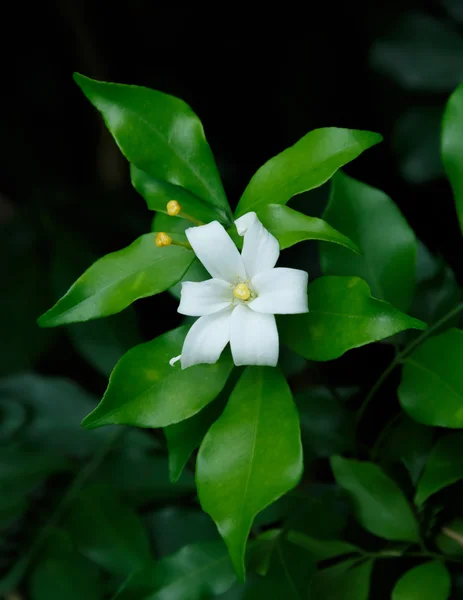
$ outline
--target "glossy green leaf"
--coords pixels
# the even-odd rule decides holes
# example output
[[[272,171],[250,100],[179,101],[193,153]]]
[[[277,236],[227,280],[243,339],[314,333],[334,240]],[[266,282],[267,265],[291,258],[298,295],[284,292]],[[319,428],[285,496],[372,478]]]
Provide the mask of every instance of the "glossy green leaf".
[[[324,219],[355,242],[362,249],[363,255],[356,255],[339,246],[331,245],[323,245],[320,250],[322,269],[326,275],[352,275],[360,277],[368,283],[374,297],[389,302],[399,309],[405,311],[409,308],[413,297],[415,276],[417,242],[414,233],[397,207],[388,196],[381,191],[341,173],[337,173],[333,179],[330,200],[324,214]]]
[[[178,216],[171,216],[164,212],[156,212],[152,220],[151,231],[156,232],[160,231],[169,233],[184,234],[185,230],[193,226],[192,222]],[[184,240],[187,241],[186,235]]]
[[[190,600],[201,600],[219,595],[229,589],[235,581],[236,577],[225,547],[221,541],[186,546],[177,552],[154,563],[148,565],[140,571],[132,575],[113,600],[179,600],[183,598]]]
[[[101,112],[107,126],[122,152],[130,162],[156,179],[181,187],[229,213],[228,205],[212,152],[205,138],[201,122],[188,105],[180,99],[145,87],[99,82],[76,73],[73,78],[93,105]]]
[[[148,538],[141,521],[133,510],[121,502],[111,487],[100,484],[94,484],[82,489],[71,505],[65,524],[66,529],[71,533],[73,540],[80,552],[97,564],[111,572],[127,576],[134,571],[142,568],[151,557]]]
[[[299,354],[310,360],[324,361],[337,358],[350,349],[384,339],[409,328],[424,329],[426,324],[401,312],[386,302],[373,298],[366,282],[356,277],[324,276],[308,285],[309,310],[308,314],[284,316],[279,319],[280,324],[279,329],[282,341]]]
[[[174,245],[158,248],[155,243],[155,233],[143,235],[125,249],[106,255],[95,263],[78,279],[64,296],[48,311],[39,318],[38,322],[41,327],[50,327],[108,316],[119,312],[136,300],[162,292],[180,280],[194,259],[194,253],[187,248]]]
[[[41,553],[30,574],[28,580],[29,600],[103,600],[103,591],[98,576],[97,568],[75,550],[71,540],[62,532],[55,532],[45,551]]]
[[[302,452],[298,416],[289,387],[278,368],[249,367],[244,372],[232,393],[224,412],[208,431],[202,443],[198,455],[196,480],[202,509],[211,515],[228,547],[231,558],[239,577],[243,579],[245,574],[244,557],[246,542],[255,516],[266,507],[296,485],[302,473]]]
[[[463,353],[463,331],[456,329],[451,329],[427,340],[415,350],[405,359],[401,383],[398,390],[399,399],[403,408],[414,419],[424,424],[428,425],[455,428],[463,428],[463,373],[461,367],[461,357]]]
[[[289,541],[298,546],[307,550],[314,561],[321,561],[340,556],[351,554],[359,554],[360,551],[358,547],[346,542],[339,540],[321,540],[300,532],[291,529],[288,533],[287,537]]]
[[[445,92],[454,87],[463,79],[463,41],[460,35],[442,21],[436,19],[423,12],[409,11],[398,20],[393,30],[374,44],[371,51],[371,62],[373,67],[382,73],[388,75],[405,88],[416,91],[435,92]]]
[[[435,537],[435,542],[440,551],[445,554],[453,556],[463,556],[463,517],[457,517],[442,527],[439,534]]]
[[[332,227],[325,221],[321,219],[307,216],[302,213],[283,205],[275,204],[270,204],[265,206],[258,212],[258,216],[264,226],[277,238],[281,250],[288,248],[302,241],[311,240],[316,240],[330,242],[343,246],[357,253],[360,253],[358,246],[347,237]]]
[[[196,195],[187,189],[164,180],[156,178],[144,171],[131,164],[130,169],[131,181],[133,186],[140,195],[144,198],[149,209],[162,213],[166,213],[166,209],[167,203],[171,200],[177,200],[180,204],[183,212],[205,223],[215,220],[217,220],[225,224],[230,224],[228,205],[224,208],[213,203],[207,201]],[[169,217],[171,221],[180,221],[185,220],[178,217]],[[164,228],[160,231],[170,231]],[[188,226],[192,226],[191,221]]]
[[[347,490],[354,506],[356,517],[362,526],[372,533],[387,540],[402,541],[419,541],[419,530],[417,521],[404,495],[394,482],[376,465],[372,463],[337,457],[331,458],[331,464],[336,481],[342,487]]]
[[[392,600],[446,600],[450,597],[451,585],[450,574],[442,561],[436,560],[435,561],[427,562],[410,570],[403,575],[396,584],[392,593]]]
[[[349,560],[323,570],[317,573],[313,580],[309,590],[309,600],[368,600],[369,596],[370,585],[373,561],[369,560],[361,563],[357,560]]]
[[[433,494],[445,487],[450,485],[463,478],[463,458],[461,450],[463,446],[463,433],[458,432],[448,435],[438,439],[428,458],[422,475],[419,481],[414,501],[418,504],[422,504]]]
[[[268,204],[286,204],[293,196],[318,187],[330,179],[339,168],[358,157],[362,152],[381,141],[382,137],[378,134],[372,132],[329,127],[314,130],[305,135],[296,143],[268,161],[257,171],[246,188],[240,200],[236,210],[236,217],[240,216],[249,211],[258,211]]]
[[[457,88],[450,97],[447,103],[444,114],[442,125],[442,142],[441,146],[442,158],[445,170],[453,190],[457,213],[461,228],[463,229],[463,82]],[[459,80],[463,79],[463,73]]]
[[[108,387],[100,404],[83,422],[84,427],[92,428],[110,424],[122,424],[143,427],[165,427],[189,418],[196,414],[217,396],[224,386],[233,367],[233,363],[229,352],[225,351],[217,363],[198,365],[182,370],[178,364],[172,367],[169,363],[170,359],[180,354],[189,326],[185,325],[160,336],[149,342],[137,346],[128,352],[117,364],[111,376]]]

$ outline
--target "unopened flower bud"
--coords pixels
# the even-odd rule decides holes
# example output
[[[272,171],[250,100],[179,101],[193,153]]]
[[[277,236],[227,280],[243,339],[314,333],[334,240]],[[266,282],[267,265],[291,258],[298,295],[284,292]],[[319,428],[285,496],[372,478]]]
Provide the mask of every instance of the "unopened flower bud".
[[[159,232],[156,237],[155,242],[157,247],[169,246],[172,242],[172,239],[167,233],[163,232]]]
[[[172,200],[168,202],[166,207],[168,215],[172,216],[176,216],[181,212],[182,208],[180,204],[176,200]]]

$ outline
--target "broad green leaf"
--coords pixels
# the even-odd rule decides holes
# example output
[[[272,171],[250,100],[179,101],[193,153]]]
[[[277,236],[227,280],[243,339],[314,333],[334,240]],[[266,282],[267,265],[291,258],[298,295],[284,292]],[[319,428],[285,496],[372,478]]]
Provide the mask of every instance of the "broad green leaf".
[[[410,306],[413,296],[414,289],[417,243],[414,233],[397,207],[387,195],[381,191],[341,173],[337,173],[333,179],[330,200],[324,214],[324,219],[355,242],[362,249],[363,255],[356,255],[339,246],[331,245],[323,245],[320,250],[323,273],[330,275],[352,275],[360,277],[368,283],[374,297],[389,302],[400,310],[406,311]]]
[[[279,317],[281,340],[299,354],[310,360],[325,361],[337,358],[347,351],[391,336],[406,329],[425,329],[425,324],[401,312],[386,302],[373,298],[366,282],[356,277],[323,276],[308,285],[309,310],[307,314]]]
[[[319,571],[314,578],[309,590],[309,600],[368,600],[369,596],[370,584],[373,562],[372,560],[368,560],[362,563],[357,560],[349,560],[323,570]]]
[[[456,205],[456,210],[460,224],[463,231],[463,82],[457,88],[450,97],[447,103],[444,114],[442,125],[442,142],[441,147],[442,159],[446,173],[451,184]],[[459,78],[463,80],[463,73]],[[460,62],[463,63],[460,56]]]
[[[304,548],[309,552],[312,559],[317,562],[348,554],[359,554],[360,550],[358,547],[346,542],[339,540],[321,540],[300,532],[294,530],[290,530],[287,536],[288,540],[299,547]]]
[[[419,541],[419,530],[417,521],[403,493],[391,479],[376,465],[372,463],[337,457],[332,457],[331,464],[335,478],[338,484],[348,491],[353,503],[357,519],[364,528],[378,536],[393,541]]]
[[[217,363],[196,365],[183,371],[178,364],[170,367],[169,360],[180,354],[189,326],[185,325],[160,336],[149,342],[137,346],[124,355],[115,368],[111,376],[108,387],[99,405],[82,423],[87,429],[110,424],[121,424],[155,428],[168,426],[193,416],[215,398],[223,388],[233,367],[233,363],[229,352],[225,350]]]
[[[224,412],[208,431],[202,443],[198,454],[196,480],[202,509],[211,515],[227,545],[236,571],[240,579],[245,579],[244,555],[246,543],[255,515],[296,485],[301,477],[303,467],[298,414],[287,383],[278,369],[261,367],[249,367],[244,372],[232,393]]]
[[[463,354],[463,331],[456,329],[451,329],[427,340],[406,358],[402,374],[402,380],[398,390],[399,399],[403,408],[414,419],[424,424],[428,425],[455,428],[463,428],[463,372],[461,368],[461,358]]]
[[[374,44],[371,51],[371,65],[380,72],[391,77],[403,87],[412,91],[437,92],[445,92],[457,85],[463,78],[463,41],[460,35],[441,21],[434,18],[423,12],[409,11],[400,18],[393,30]]]
[[[257,171],[246,188],[238,204],[236,211],[236,218],[250,211],[258,211],[268,204],[286,204],[293,196],[318,187],[330,179],[338,169],[356,158],[364,151],[382,140],[382,136],[372,132],[329,127],[314,130],[308,133],[293,145],[268,161]]]
[[[75,499],[70,508],[65,524],[66,529],[70,532],[73,540],[80,552],[100,566],[115,574],[127,576],[134,571],[142,568],[151,558],[148,538],[141,521],[133,510],[121,502],[111,487],[100,484],[93,484],[83,489]]]
[[[185,230],[193,226],[193,223],[185,219],[178,216],[171,216],[163,212],[156,212],[152,220],[151,231],[156,232],[160,231],[169,233],[184,234]],[[184,240],[187,241],[186,235]]]
[[[229,214],[228,205],[212,152],[205,138],[201,122],[188,105],[180,99],[145,87],[99,82],[76,73],[73,78],[93,105],[101,112],[107,126],[122,152],[130,162],[156,179],[172,184],[176,187],[182,187]]]
[[[131,164],[130,169],[131,181],[133,186],[140,195],[144,198],[149,209],[165,213],[167,204],[171,200],[177,200],[182,208],[182,212],[200,221],[205,223],[216,220],[226,224],[230,223],[228,204],[223,208],[205,200],[191,192],[186,188],[155,177]],[[168,217],[172,221],[180,222],[185,220],[177,217]],[[170,231],[170,229],[157,229],[157,231]],[[193,226],[190,221],[188,226]]]
[[[81,555],[73,548],[72,541],[63,534],[59,538],[56,532],[48,546],[40,555],[32,570],[28,579],[29,600],[102,600],[104,596],[98,576],[97,568]],[[59,543],[55,543],[57,537]]]
[[[96,262],[76,281],[65,295],[49,310],[39,318],[38,322],[41,327],[50,327],[108,316],[120,312],[136,300],[162,292],[180,280],[194,259],[194,252],[184,247],[172,245],[158,248],[155,243],[156,234],[150,233],[141,236],[127,248],[108,254]]]
[[[415,497],[415,502],[419,505],[423,503],[433,494],[445,487],[450,485],[463,478],[463,458],[461,450],[463,446],[463,433],[457,432],[438,439],[428,458],[422,475],[419,481]]]
[[[222,542],[211,542],[186,546],[174,554],[147,565],[144,569],[132,575],[114,598],[118,600],[179,600],[184,598],[190,600],[201,600],[219,595],[231,587],[236,578],[228,555]]]
[[[441,528],[440,533],[435,537],[435,542],[440,551],[448,555],[463,556],[463,517],[457,517]]]
[[[332,227],[325,221],[321,219],[307,216],[302,213],[283,205],[275,204],[268,204],[258,211],[258,216],[264,226],[277,238],[281,250],[288,248],[302,241],[309,240],[316,240],[330,242],[343,246],[357,253],[360,253],[358,246],[347,237]]]
[[[450,575],[443,562],[438,560],[427,562],[412,569],[405,573],[397,582],[392,593],[392,600],[449,600],[451,589],[451,582]]]
[[[179,478],[188,460],[192,454],[199,446],[206,433],[212,424],[219,416],[223,408],[223,403],[217,400],[210,404],[198,413],[193,416],[178,423],[169,426],[164,429],[169,455],[169,466],[170,480],[175,483]]]

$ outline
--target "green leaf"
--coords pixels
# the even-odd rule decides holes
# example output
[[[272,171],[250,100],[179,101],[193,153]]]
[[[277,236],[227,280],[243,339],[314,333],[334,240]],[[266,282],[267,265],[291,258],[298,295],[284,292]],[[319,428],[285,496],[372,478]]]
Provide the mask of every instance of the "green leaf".
[[[318,187],[330,179],[339,168],[358,157],[363,151],[380,142],[383,138],[379,134],[366,131],[353,130],[332,127],[317,129],[308,133],[296,143],[268,161],[257,171],[246,188],[238,204],[236,211],[236,218],[250,211],[258,211],[268,204],[286,204],[293,196]]]
[[[178,216],[171,216],[164,212],[156,212],[152,220],[151,229],[152,232],[160,232],[160,231],[169,233],[184,234],[185,230],[193,226],[192,222]],[[183,240],[187,241],[186,235]]]
[[[279,329],[282,341],[299,354],[310,360],[325,361],[337,358],[347,351],[388,337],[409,328],[424,329],[426,324],[401,312],[386,302],[371,297],[370,290],[366,282],[356,277],[347,277],[325,276],[314,281],[308,287],[309,314],[285,316],[279,318],[280,325]]]
[[[100,585],[97,568],[74,550],[71,540],[63,534],[59,537],[56,532],[52,538],[53,544],[49,543],[49,547],[41,553],[29,576],[28,582],[29,596],[30,600],[102,600],[104,596]]]
[[[463,517],[457,517],[441,528],[440,533],[435,537],[435,542],[440,551],[451,556],[463,556]]]
[[[392,78],[405,88],[414,91],[445,92],[457,85],[463,78],[463,41],[459,33],[448,27],[444,23],[422,12],[414,11],[408,11],[397,23],[392,31],[374,44],[371,51],[371,62],[374,68]]]
[[[187,248],[173,245],[158,248],[155,243],[156,234],[150,233],[141,236],[127,248],[109,254],[98,260],[76,281],[65,295],[49,310],[39,318],[38,322],[41,327],[50,327],[108,316],[119,312],[138,299],[157,294],[167,289],[180,280],[194,259],[194,253]]]
[[[358,547],[346,542],[338,540],[321,540],[300,532],[294,530],[290,530],[287,535],[287,539],[294,544],[309,551],[311,558],[317,562],[348,554],[359,554],[360,550]]]
[[[185,325],[160,336],[149,342],[137,346],[124,355],[115,368],[111,376],[108,387],[102,400],[98,406],[82,423],[87,429],[110,424],[121,424],[155,428],[168,426],[193,416],[215,398],[223,388],[233,367],[233,363],[229,352],[225,351],[216,364],[202,364],[183,370],[178,366],[170,366],[169,360],[180,354],[189,326]]]
[[[450,485],[463,478],[463,457],[461,451],[463,444],[463,433],[458,432],[446,436],[439,439],[436,443],[430,454],[425,466],[424,471],[419,481],[415,497],[415,503],[419,505],[423,503],[433,494],[445,487]]]
[[[442,159],[446,173],[452,187],[460,226],[463,231],[463,82],[457,88],[450,97],[447,103],[444,114],[442,125],[442,142],[441,147]],[[460,79],[463,79],[463,73]]]
[[[249,367],[244,372],[232,393],[224,412],[208,431],[198,453],[196,480],[202,509],[211,515],[227,545],[236,571],[240,579],[245,579],[244,556],[246,542],[255,516],[266,507],[296,485],[301,477],[303,467],[298,415],[288,385],[278,369],[261,367]]]
[[[200,221],[207,223],[213,220],[217,220],[227,225],[230,221],[228,204],[223,208],[205,200],[184,188],[161,179],[156,178],[144,171],[131,164],[130,169],[131,181],[133,186],[140,195],[145,199],[148,209],[167,214],[167,203],[171,200],[177,200],[180,204],[182,209],[182,213],[189,215]],[[172,221],[178,222],[185,220],[177,217],[168,217]],[[171,230],[162,228],[156,231],[169,231]],[[189,227],[193,224],[187,221]]]
[[[399,309],[405,311],[409,308],[413,297],[415,276],[417,241],[414,233],[397,207],[387,195],[381,191],[338,172],[333,179],[330,200],[323,217],[333,226],[353,240],[362,249],[363,255],[356,255],[339,246],[323,245],[320,250],[322,268],[324,273],[330,275],[354,275],[366,280],[372,291],[373,296],[391,303]]]
[[[404,495],[394,482],[377,466],[371,463],[337,457],[331,458],[331,464],[337,483],[348,492],[353,502],[357,519],[364,528],[378,536],[393,541],[419,541],[419,530],[417,521]]]
[[[349,560],[318,572],[314,578],[310,587],[309,594],[310,600],[368,600],[369,596],[370,584],[373,561],[369,560],[361,563],[357,560]]]
[[[463,331],[456,329],[451,329],[427,340],[405,359],[401,382],[398,391],[399,399],[403,409],[414,419],[424,424],[428,425],[455,428],[463,428],[463,373],[461,367],[461,358],[463,351]]]
[[[219,595],[229,589],[236,580],[230,560],[222,541],[186,546],[174,554],[154,563],[149,564],[142,570],[134,574],[121,589],[114,599],[121,600],[179,600],[183,598],[190,600],[201,600]]]
[[[127,576],[135,570],[142,568],[151,557],[149,546],[149,541],[141,521],[133,510],[121,502],[115,494],[112,487],[99,484],[93,484],[81,490],[71,506],[64,526],[71,534],[74,542],[81,553],[100,566],[113,573]]]
[[[325,221],[321,219],[307,216],[302,213],[285,206],[276,204],[270,204],[265,206],[258,212],[258,216],[264,226],[277,238],[281,250],[288,248],[302,241],[309,240],[316,240],[335,243],[345,247],[357,253],[360,253],[358,246],[347,237],[332,227]]]
[[[410,570],[403,575],[396,584],[392,593],[392,600],[449,600],[451,589],[451,581],[449,573],[442,561],[436,560],[420,565]]]
[[[188,105],[180,99],[145,87],[99,82],[76,73],[74,79],[91,103],[101,112],[107,126],[122,152],[130,162],[156,179],[163,181],[185,189],[229,214],[229,208],[212,152],[205,138],[201,122]]]

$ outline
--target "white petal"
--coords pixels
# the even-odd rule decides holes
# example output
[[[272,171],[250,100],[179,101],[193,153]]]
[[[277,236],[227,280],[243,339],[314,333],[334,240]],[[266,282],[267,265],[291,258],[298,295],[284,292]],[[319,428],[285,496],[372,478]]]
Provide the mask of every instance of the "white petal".
[[[238,305],[233,312],[231,318],[231,326],[230,341],[232,354],[235,365],[259,365],[276,366],[278,361],[279,349],[278,335],[275,318],[273,315],[255,312],[246,306],[242,305]]]
[[[230,283],[219,279],[212,279],[202,282],[182,282],[180,304],[178,308],[179,313],[190,316],[201,316],[211,314],[222,310],[231,304],[233,297],[233,288]]]
[[[259,220],[255,212],[251,212],[244,215],[235,221],[235,224],[239,234],[244,236],[244,240],[242,252],[242,258],[249,278],[253,278],[257,273],[268,271],[274,267],[278,259],[280,251],[277,239],[271,234],[265,228]]]
[[[308,312],[308,300],[307,295],[308,275],[305,271],[289,268],[276,268],[269,271],[257,274],[252,280],[252,287],[258,297],[247,305],[253,310],[261,313],[276,314],[295,314]]]
[[[211,364],[217,362],[223,350],[229,341],[230,337],[230,319],[234,308],[230,307],[219,312],[209,315],[200,317],[191,327],[185,339],[182,350],[181,359],[182,370],[196,364],[206,363]]]
[[[179,356],[174,357],[168,361],[171,367],[174,367],[175,363],[176,363],[181,359],[181,355],[177,355]]]
[[[233,283],[239,278],[246,280],[246,273],[242,259],[238,250],[222,225],[218,221],[214,221],[206,225],[189,228],[185,232],[189,242],[198,258],[213,278],[220,279]]]

